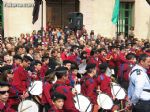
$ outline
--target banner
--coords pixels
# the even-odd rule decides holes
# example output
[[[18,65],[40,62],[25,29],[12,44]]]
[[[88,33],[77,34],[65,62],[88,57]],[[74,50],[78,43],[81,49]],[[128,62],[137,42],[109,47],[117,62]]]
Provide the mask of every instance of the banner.
[[[117,24],[119,16],[119,12],[120,4],[120,0],[115,0],[115,3],[112,16],[112,22],[113,24]]]
[[[33,10],[33,12],[32,17],[33,15],[32,23],[34,24],[38,19],[40,7],[42,0],[34,0],[34,5],[35,3]]]

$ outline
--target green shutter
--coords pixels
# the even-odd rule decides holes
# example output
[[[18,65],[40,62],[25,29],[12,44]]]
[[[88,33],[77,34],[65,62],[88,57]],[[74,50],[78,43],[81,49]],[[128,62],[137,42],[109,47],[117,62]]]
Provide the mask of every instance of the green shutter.
[[[130,27],[134,25],[133,24],[132,22],[133,20],[132,16],[133,18],[132,14],[133,8],[133,3],[131,2],[121,2],[120,5],[119,19],[118,24],[118,32],[121,32],[125,34],[125,36],[128,36],[128,32]]]

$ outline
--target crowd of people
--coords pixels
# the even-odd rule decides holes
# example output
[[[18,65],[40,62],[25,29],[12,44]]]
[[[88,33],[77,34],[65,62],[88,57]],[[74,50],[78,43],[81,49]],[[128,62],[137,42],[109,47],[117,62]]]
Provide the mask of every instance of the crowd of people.
[[[14,112],[18,111],[20,112],[32,108],[32,106],[23,107],[24,102],[28,100],[34,102],[38,107],[38,112],[91,112],[108,111],[113,112],[116,110],[128,111],[133,110],[133,112],[150,112],[150,43],[146,40],[140,40],[134,37],[134,35],[123,38],[119,37],[115,38],[111,38],[104,37],[99,34],[96,36],[93,30],[88,34],[84,25],[81,30],[71,30],[66,26],[64,29],[47,26],[46,31],[33,31],[32,34],[21,34],[19,38],[6,37],[0,44],[0,111],[5,112]],[[106,99],[101,101],[101,94],[107,95],[112,100],[113,104],[110,108],[105,108],[108,104],[104,105]],[[122,99],[117,98],[121,91],[124,91],[125,95]],[[81,103],[82,98],[87,100],[91,103],[87,104]],[[116,92],[115,86],[121,87]],[[37,81],[37,85],[33,83]]]

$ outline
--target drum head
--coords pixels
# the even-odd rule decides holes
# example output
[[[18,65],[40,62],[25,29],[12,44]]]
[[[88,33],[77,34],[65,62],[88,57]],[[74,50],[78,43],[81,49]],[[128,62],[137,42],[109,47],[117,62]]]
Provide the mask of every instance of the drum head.
[[[31,83],[31,85],[28,89],[29,93],[32,95],[38,95],[42,94],[43,88],[43,86],[42,81],[33,81],[35,82]]]
[[[18,112],[38,112],[39,110],[38,105],[34,102],[30,100],[25,100],[21,102],[18,107]]]
[[[87,71],[85,70],[87,65],[83,63],[79,65],[79,69],[78,72],[79,74],[83,74]]]
[[[75,107],[81,112],[91,112],[92,108],[92,104],[90,102],[88,98],[80,94],[78,94],[78,95],[74,97],[75,103]],[[79,104],[78,102],[79,99]],[[78,100],[77,101],[77,99],[78,99]]]
[[[103,109],[110,110],[113,106],[113,104],[114,106],[113,101],[107,94],[102,93],[97,96],[97,101],[98,105],[100,105]]]
[[[77,91],[77,93],[81,93],[81,85],[80,84],[76,84],[74,87]]]
[[[119,100],[121,100],[125,98],[126,97],[126,93],[124,89],[119,85],[113,82],[111,88],[111,92],[113,96],[114,96]]]

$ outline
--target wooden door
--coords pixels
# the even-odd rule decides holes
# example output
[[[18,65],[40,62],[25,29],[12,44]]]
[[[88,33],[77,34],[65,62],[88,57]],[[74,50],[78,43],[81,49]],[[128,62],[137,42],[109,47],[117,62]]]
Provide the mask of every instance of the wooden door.
[[[47,0],[46,3],[46,19],[47,19],[46,21],[51,23],[52,26],[57,27],[65,27],[63,26],[68,25],[68,13],[73,12],[79,12],[79,0]]]

